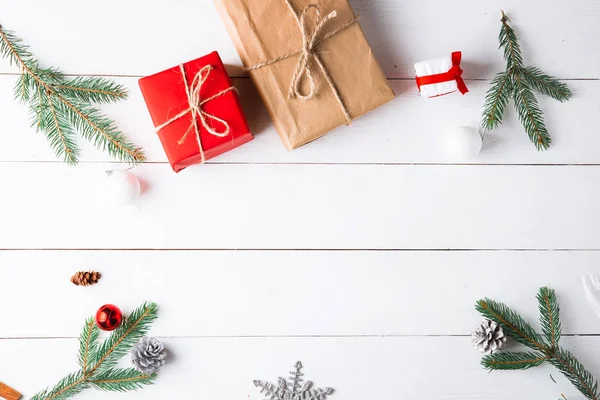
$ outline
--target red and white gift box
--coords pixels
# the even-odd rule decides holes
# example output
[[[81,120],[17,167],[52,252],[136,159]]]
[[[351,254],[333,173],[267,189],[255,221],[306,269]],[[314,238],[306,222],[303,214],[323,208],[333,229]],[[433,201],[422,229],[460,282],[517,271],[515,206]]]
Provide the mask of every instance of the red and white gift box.
[[[462,52],[454,52],[451,56],[443,58],[439,58],[421,62],[415,64],[416,80],[418,86],[422,97],[431,98],[440,96],[452,93],[458,90],[464,95],[469,91],[462,77],[463,71],[460,66],[462,57]]]

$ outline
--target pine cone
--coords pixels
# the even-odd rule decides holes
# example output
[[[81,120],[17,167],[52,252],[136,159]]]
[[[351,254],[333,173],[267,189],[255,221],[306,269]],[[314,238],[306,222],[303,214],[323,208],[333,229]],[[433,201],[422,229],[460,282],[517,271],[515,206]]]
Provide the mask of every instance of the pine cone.
[[[485,354],[490,355],[502,349],[505,345],[507,338],[505,335],[501,326],[495,322],[490,320],[484,320],[475,331],[473,331],[471,335],[472,343],[476,349]]]
[[[72,283],[78,286],[88,286],[93,285],[97,283],[101,277],[101,275],[99,272],[91,271],[89,272],[81,271],[74,274],[71,278]]]
[[[166,361],[166,352],[163,343],[154,338],[148,338],[144,337],[132,349],[132,364],[141,372],[147,375],[151,375],[159,371]]]

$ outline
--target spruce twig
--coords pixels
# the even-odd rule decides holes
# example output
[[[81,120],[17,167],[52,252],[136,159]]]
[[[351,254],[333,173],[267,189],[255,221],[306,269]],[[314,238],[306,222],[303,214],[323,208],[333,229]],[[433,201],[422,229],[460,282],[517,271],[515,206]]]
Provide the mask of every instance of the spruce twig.
[[[518,342],[532,349],[534,352],[501,352],[486,356],[482,360],[482,365],[489,370],[524,370],[542,365],[545,362],[549,362],[565,375],[570,382],[589,400],[600,400],[600,393],[597,380],[572,354],[559,346],[562,330],[560,320],[560,308],[554,290],[547,288],[540,288],[537,297],[540,316],[540,322],[545,339],[532,328],[521,316],[504,304],[488,299],[479,300],[476,305],[476,309],[485,317],[499,323],[508,334]]]
[[[106,391],[117,391],[121,392],[138,389],[146,385],[153,384],[157,374],[145,375],[132,368],[126,369],[115,368],[116,362],[129,351],[136,342],[147,333],[151,323],[157,317],[158,309],[157,305],[153,303],[145,303],[134,311],[103,343],[98,343],[99,329],[94,322],[93,317],[87,320],[79,338],[79,352],[78,359],[80,370],[65,377],[52,388],[43,390],[32,397],[32,400],[60,400],[69,398],[90,387]]]
[[[492,82],[485,99],[481,125],[486,132],[495,129],[501,125],[505,109],[510,99],[512,98],[520,121],[529,137],[539,151],[548,149],[552,141],[545,124],[543,112],[540,108],[534,93],[534,90],[542,94],[547,95],[561,102],[567,102],[573,95],[566,84],[544,73],[536,67],[525,67],[521,49],[516,32],[509,23],[511,22],[503,10],[501,21],[502,25],[499,37],[500,48],[502,48],[507,65],[506,71],[496,75]]]
[[[12,32],[5,30],[0,25],[0,55],[9,60],[10,64],[18,67],[21,73],[15,85],[14,92],[16,100],[23,104],[28,104],[31,121],[36,130],[44,133],[57,157],[61,158],[70,166],[78,163],[80,150],[75,140],[76,132],[94,144],[97,148],[108,152],[110,156],[121,161],[136,164],[146,160],[141,149],[129,141],[112,120],[103,115],[97,108],[93,107],[91,103],[110,103],[125,99],[128,96],[124,87],[102,77],[88,77],[66,78],[57,68],[43,68],[25,44]]]
[[[537,351],[544,351],[547,347],[541,336],[519,315],[504,304],[488,299],[477,301],[476,309],[486,318],[499,323],[506,332],[518,342]]]
[[[481,362],[487,369],[494,370],[513,370],[517,369],[524,370],[536,367],[541,365],[549,358],[540,353],[530,352],[501,352],[493,354],[493,357],[487,357]]]
[[[482,125],[485,130],[488,131],[495,129],[501,125],[504,113],[510,99],[513,88],[512,75],[506,72],[503,72],[496,75],[490,88],[487,93],[484,108],[484,117],[482,121]]]
[[[540,315],[540,320],[543,332],[551,348],[556,348],[561,337],[562,332],[562,328],[560,320],[560,309],[559,304],[556,298],[555,291],[545,287],[541,288],[537,296]]]
[[[572,96],[572,94],[566,83],[564,83],[550,76],[545,74],[539,69],[535,67],[526,67],[522,72],[522,77],[532,88],[541,93],[561,102],[567,102]]]

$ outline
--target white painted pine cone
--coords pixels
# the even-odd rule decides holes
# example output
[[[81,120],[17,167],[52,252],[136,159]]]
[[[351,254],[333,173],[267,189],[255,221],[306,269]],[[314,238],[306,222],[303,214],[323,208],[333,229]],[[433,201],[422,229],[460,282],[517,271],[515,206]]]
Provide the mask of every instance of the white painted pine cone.
[[[149,338],[143,337],[132,349],[132,362],[136,369],[145,374],[150,375],[159,371],[166,361],[166,352],[163,343],[154,338]]]
[[[472,332],[471,336],[471,340],[475,348],[481,352],[487,355],[493,354],[503,348],[507,340],[502,328],[500,325],[493,321],[486,319],[480,323],[477,329]]]

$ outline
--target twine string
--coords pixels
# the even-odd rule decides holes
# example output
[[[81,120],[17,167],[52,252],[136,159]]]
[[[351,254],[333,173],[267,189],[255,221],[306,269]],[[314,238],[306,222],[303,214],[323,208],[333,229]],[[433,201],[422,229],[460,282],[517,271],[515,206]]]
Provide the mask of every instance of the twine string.
[[[232,86],[206,99],[202,99],[201,92],[203,86],[214,68],[210,65],[204,66],[195,76],[190,86],[187,78],[183,64],[180,64],[180,68],[188,102],[189,107],[162,124],[155,128],[157,133],[167,126],[185,116],[191,113],[191,121],[190,125],[178,142],[181,146],[185,141],[192,130],[195,134],[201,157],[201,163],[205,163],[205,156],[200,134],[199,123],[203,126],[206,131],[210,134],[217,137],[224,137],[230,134],[230,125],[224,120],[206,112],[202,107],[207,103],[236,89]],[[225,130],[219,131],[210,125],[208,121],[214,121],[221,125]]]
[[[303,44],[301,49],[246,68],[249,71],[260,69],[280,62],[300,54],[292,79],[288,96],[288,99],[299,98],[305,101],[313,99],[317,92],[317,87],[311,64],[314,61],[322,72],[343,112],[348,124],[352,124],[352,118],[327,68],[316,50],[320,43],[345,30],[358,21],[358,17],[354,17],[346,23],[327,33],[323,34],[324,29],[329,22],[337,18],[337,11],[333,11],[323,18],[317,4],[310,4],[299,15],[290,0],[285,0],[295,19],[302,35]],[[312,10],[316,14],[315,27],[311,30],[308,26],[308,17]],[[308,92],[304,93],[302,89],[305,85],[308,81]]]
[[[318,56],[315,52],[316,42],[320,33],[329,21],[337,17],[337,12],[333,11],[324,18],[321,18],[321,13],[317,6],[313,4],[305,8],[299,19],[300,28],[303,33],[303,43],[302,52],[292,79],[292,84],[290,88],[289,98],[297,97],[305,100],[309,100],[313,98],[315,93],[316,87],[315,80],[311,68],[311,60],[314,56],[315,60]],[[316,15],[316,26],[312,32],[308,31],[307,20],[310,10],[314,10]],[[306,78],[309,83],[310,89],[307,94],[303,94],[301,87]]]

